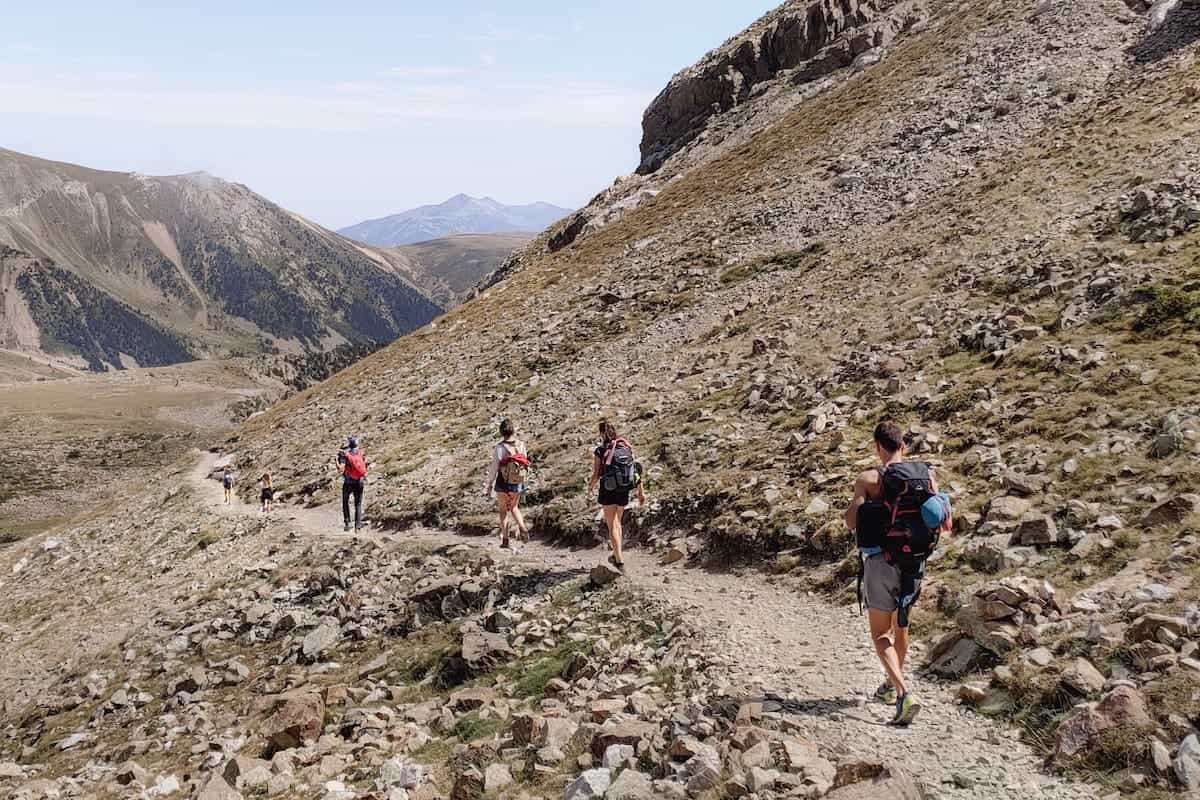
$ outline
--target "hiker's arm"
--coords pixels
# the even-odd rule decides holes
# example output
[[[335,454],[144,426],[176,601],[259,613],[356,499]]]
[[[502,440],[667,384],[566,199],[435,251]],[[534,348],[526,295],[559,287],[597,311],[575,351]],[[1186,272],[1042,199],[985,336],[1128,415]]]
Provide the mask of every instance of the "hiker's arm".
[[[854,495],[850,504],[845,513],[845,522],[848,530],[855,531],[857,526],[858,509],[866,502],[868,487],[866,476],[864,473],[858,477],[854,486]]]
[[[495,484],[498,476],[500,458],[498,453],[499,447],[493,449],[492,458],[489,465],[484,490],[486,495],[490,497],[494,491]]]
[[[592,474],[588,484],[587,490],[590,492],[594,490],[598,484],[600,476],[600,460],[598,456],[593,455],[593,465]]]

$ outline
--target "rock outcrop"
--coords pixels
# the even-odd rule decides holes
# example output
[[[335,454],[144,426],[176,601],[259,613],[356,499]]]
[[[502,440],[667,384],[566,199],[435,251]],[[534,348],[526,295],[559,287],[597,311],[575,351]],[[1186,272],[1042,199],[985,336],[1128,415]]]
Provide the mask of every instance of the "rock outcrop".
[[[697,136],[711,116],[724,112],[754,95],[761,84],[785,75],[796,84],[811,81],[852,64],[856,58],[889,44],[895,36],[924,17],[924,3],[910,0],[789,0],[742,34],[725,43],[698,64],[677,74],[644,112],[639,173],[653,173],[665,160]]]

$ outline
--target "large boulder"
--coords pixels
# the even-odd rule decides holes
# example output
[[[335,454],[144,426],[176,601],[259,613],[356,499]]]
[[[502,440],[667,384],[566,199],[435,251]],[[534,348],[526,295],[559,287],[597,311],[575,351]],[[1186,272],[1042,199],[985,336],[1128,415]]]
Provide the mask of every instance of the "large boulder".
[[[1144,696],[1137,690],[1127,686],[1119,686],[1093,707],[1085,708],[1062,722],[1056,732],[1055,759],[1062,763],[1089,754],[1103,733],[1118,728],[1126,729],[1133,733],[1150,731],[1155,725],[1148,712]]]
[[[490,633],[480,630],[464,632],[462,643],[462,657],[469,671],[473,674],[482,674],[490,671],[500,664],[514,657],[515,653],[504,635]]]
[[[1174,772],[1180,784],[1188,791],[1200,791],[1200,740],[1195,734],[1191,734],[1183,740],[1173,763]]]
[[[628,720],[617,722],[611,720],[594,733],[591,748],[592,755],[597,761],[601,759],[607,748],[615,744],[623,744],[632,746],[636,749],[640,741],[652,739],[659,729],[655,724],[638,720]]]
[[[610,786],[604,796],[607,800],[654,800],[656,796],[650,777],[643,773],[633,769],[624,769]]]
[[[564,800],[589,800],[604,797],[611,784],[610,770],[603,768],[586,770],[565,788],[564,795]]]
[[[1142,517],[1141,524],[1145,527],[1155,527],[1178,523],[1190,516],[1200,514],[1200,494],[1181,494],[1155,506]]]
[[[829,800],[880,800],[885,797],[889,800],[924,800],[925,794],[918,783],[910,776],[896,766],[877,764],[866,762],[854,762],[840,765],[834,783],[835,789],[825,796]]]
[[[316,693],[297,693],[287,697],[282,706],[263,724],[263,732],[273,749],[282,750],[296,747],[319,738],[324,724],[325,704],[321,696]]]

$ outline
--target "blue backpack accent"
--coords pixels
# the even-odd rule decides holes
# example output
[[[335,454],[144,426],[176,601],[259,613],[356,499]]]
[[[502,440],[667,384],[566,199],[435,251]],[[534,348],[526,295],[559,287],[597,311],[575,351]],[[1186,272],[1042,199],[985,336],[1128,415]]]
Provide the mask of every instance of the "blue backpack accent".
[[[931,496],[921,507],[921,517],[926,526],[933,530],[938,530],[951,518],[952,508],[949,496],[942,492]]]

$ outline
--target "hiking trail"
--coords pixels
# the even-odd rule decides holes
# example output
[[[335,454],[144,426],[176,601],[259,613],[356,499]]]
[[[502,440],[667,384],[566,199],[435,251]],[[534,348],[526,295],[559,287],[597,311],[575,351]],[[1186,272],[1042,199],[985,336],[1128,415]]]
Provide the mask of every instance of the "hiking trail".
[[[766,582],[765,576],[749,581],[750,570],[714,572],[678,564],[663,567],[653,555],[635,545],[626,554],[626,580],[678,608],[682,617],[704,633],[721,660],[729,695],[741,699],[773,699],[803,723],[796,732],[842,755],[899,761],[926,787],[929,799],[975,798],[1023,800],[1101,797],[1099,787],[1068,780],[1046,772],[1041,758],[1021,740],[1017,728],[980,715],[958,704],[955,683],[936,682],[918,675],[925,647],[914,641],[906,673],[923,708],[915,723],[906,729],[888,726],[893,708],[869,700],[883,673],[869,639],[866,620],[854,607],[837,605]],[[278,504],[272,515],[289,522],[310,536],[342,541],[371,541],[395,537],[442,545],[470,543],[486,548],[497,561],[529,562],[564,570],[587,569],[605,560],[609,551],[598,548],[570,549],[514,540],[510,552],[499,548],[499,537],[467,537],[444,531],[419,528],[393,533],[344,534],[338,502],[310,509]],[[225,507],[219,483],[207,479],[221,456],[204,452],[189,478],[215,512],[232,517],[260,514],[256,506],[239,501]],[[368,485],[364,516],[371,505]]]

